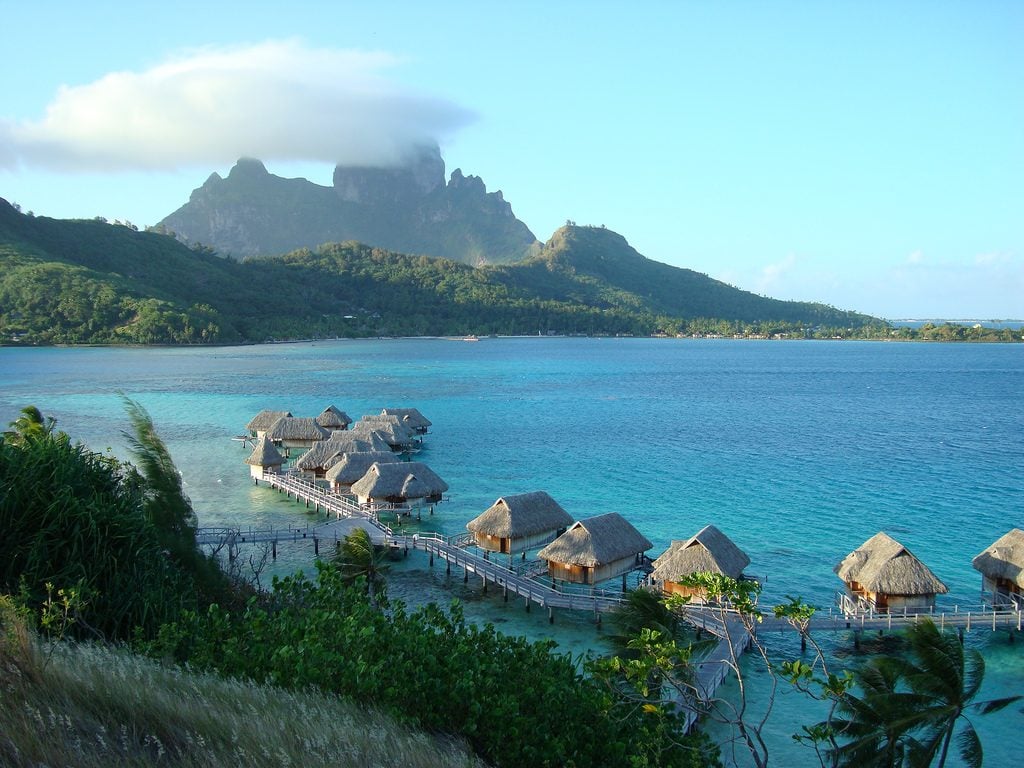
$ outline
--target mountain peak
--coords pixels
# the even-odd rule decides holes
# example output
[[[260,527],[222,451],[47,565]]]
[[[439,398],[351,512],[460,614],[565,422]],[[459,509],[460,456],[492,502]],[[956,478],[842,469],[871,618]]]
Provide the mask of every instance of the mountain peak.
[[[228,178],[238,181],[249,179],[255,179],[270,176],[263,162],[254,158],[243,157],[239,159],[229,173]]]
[[[411,150],[397,164],[388,167],[347,165],[336,165],[333,176],[333,186],[339,198],[347,202],[375,204],[423,197],[445,184],[445,164],[438,145],[419,145]]]
[[[394,165],[383,167],[339,165],[334,168],[332,188],[299,179],[285,179],[269,173],[261,161],[242,157],[224,180],[216,173],[191,194],[190,201],[160,222],[187,242],[200,242],[228,255],[239,257],[279,254],[332,242],[354,240],[393,251],[443,257],[469,264],[506,263],[524,259],[539,243],[527,226],[516,217],[500,192],[488,193],[480,177],[463,175],[460,168],[453,172],[450,183],[445,183],[445,163],[436,144],[414,147]]]

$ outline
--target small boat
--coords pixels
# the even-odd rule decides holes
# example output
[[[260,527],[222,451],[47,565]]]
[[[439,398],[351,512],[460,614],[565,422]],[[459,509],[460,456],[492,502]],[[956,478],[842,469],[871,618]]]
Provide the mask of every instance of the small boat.
[[[461,340],[469,342],[475,342],[480,341],[478,337],[474,335],[468,335]]]

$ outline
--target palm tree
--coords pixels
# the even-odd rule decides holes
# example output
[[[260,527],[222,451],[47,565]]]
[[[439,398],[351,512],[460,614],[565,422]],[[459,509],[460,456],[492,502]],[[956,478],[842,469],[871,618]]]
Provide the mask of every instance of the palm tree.
[[[612,614],[612,621],[615,628],[607,639],[619,656],[628,657],[632,655],[627,645],[644,629],[655,630],[670,639],[679,640],[691,631],[691,627],[684,623],[679,613],[671,610],[667,607],[659,594],[650,589],[637,589],[628,593],[625,600]]]
[[[983,752],[981,742],[967,713],[973,711],[984,715],[998,711],[1021,699],[1020,695],[979,702],[975,700],[982,686],[985,669],[984,659],[977,650],[964,648],[955,634],[942,634],[931,620],[910,627],[908,634],[914,664],[906,678],[912,691],[926,701],[926,705],[917,715],[923,725],[925,736],[922,740],[922,765],[930,765],[937,752],[939,757],[938,768],[944,768],[954,733],[963,720],[957,740],[960,757],[965,764],[973,768],[982,766]]]
[[[126,397],[122,398],[133,430],[123,432],[145,481],[144,500],[145,514],[157,530],[163,544],[178,562],[192,564],[196,558],[195,530],[197,526],[197,518],[190,501],[184,492],[181,477],[165,444],[158,434],[151,417],[141,405]]]
[[[854,672],[855,682],[862,693],[859,697],[848,692],[839,698],[835,714],[827,723],[836,739],[847,739],[843,745],[834,750],[831,756],[835,765],[870,768],[893,768],[906,764],[911,754],[917,754],[918,745],[909,732],[916,723],[914,713],[922,706],[915,694],[903,690],[908,665],[902,658],[878,657],[870,660]]]
[[[11,430],[3,433],[4,439],[15,445],[24,445],[30,441],[46,438],[52,434],[57,421],[52,417],[45,417],[36,406],[30,405],[21,409],[21,416],[9,423]]]
[[[837,737],[851,739],[835,750],[841,766],[930,766],[938,756],[938,768],[944,768],[954,734],[959,729],[957,740],[961,760],[972,768],[981,768],[983,755],[981,742],[968,716],[969,711],[984,714],[998,711],[1023,697],[1014,696],[988,701],[975,701],[983,683],[985,664],[978,650],[964,648],[955,634],[942,634],[931,620],[927,619],[908,628],[909,658],[883,657],[874,659],[855,672],[856,682],[864,693],[861,698],[846,693],[837,704],[840,717],[832,720]]]
[[[368,597],[371,605],[377,607],[377,591],[384,585],[384,575],[388,569],[385,552],[375,547],[368,532],[362,528],[357,528],[342,541],[334,562],[347,582],[353,582],[360,577],[366,579]]]

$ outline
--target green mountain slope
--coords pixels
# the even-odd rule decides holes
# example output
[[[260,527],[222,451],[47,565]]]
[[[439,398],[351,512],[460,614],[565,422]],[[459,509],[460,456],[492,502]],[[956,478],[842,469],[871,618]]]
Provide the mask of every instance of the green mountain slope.
[[[653,262],[637,254],[615,233],[586,227],[561,229],[537,256],[521,264],[477,268],[445,259],[409,256],[350,242],[297,250],[283,256],[237,262],[200,249],[191,249],[171,237],[98,221],[64,220],[26,216],[0,199],[0,342],[11,343],[222,343],[336,336],[576,333],[649,335],[659,329],[670,333],[705,329],[708,322],[694,324],[694,318],[715,318],[738,325],[762,322],[862,327],[872,319],[818,305],[774,301],[743,292],[696,273]]]
[[[542,297],[559,296],[598,307],[620,306],[641,309],[655,314],[687,319],[716,318],[749,323],[771,320],[814,326],[818,324],[860,327],[875,320],[862,314],[840,310],[823,304],[775,300],[738,289],[692,270],[670,266],[644,257],[629,245],[625,238],[613,231],[597,227],[566,226],[555,232],[539,254],[520,265],[505,270],[518,285],[528,287]]]

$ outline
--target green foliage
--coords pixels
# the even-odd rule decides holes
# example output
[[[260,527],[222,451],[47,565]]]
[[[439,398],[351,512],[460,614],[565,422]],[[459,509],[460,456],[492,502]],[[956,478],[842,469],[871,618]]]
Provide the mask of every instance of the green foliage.
[[[163,630],[159,641],[148,646],[151,653],[187,661],[194,667],[294,688],[314,685],[379,707],[428,730],[461,735],[487,760],[498,766],[607,766],[646,765],[640,758],[669,745],[644,742],[650,737],[641,715],[609,718],[612,701],[602,688],[581,675],[571,657],[553,654],[551,643],[534,643],[500,634],[490,625],[482,628],[467,624],[457,603],[447,613],[432,605],[409,613],[402,605],[383,602],[382,610],[371,605],[364,588],[346,585],[344,575],[335,566],[320,563],[316,582],[299,575],[275,581],[270,595],[250,602],[244,613],[232,613],[213,606],[204,614],[191,613]],[[692,751],[701,741],[686,740],[685,760],[664,765],[701,765],[701,753]]]
[[[72,443],[66,434],[50,432],[25,441],[0,441],[0,546],[0,592],[24,592],[26,603],[36,611],[52,602],[52,589],[69,596],[75,590],[74,635],[128,639],[137,627],[149,633],[187,607],[197,608],[197,592],[224,598],[228,583],[218,570],[195,550],[194,535],[189,553],[187,533],[166,522],[178,513],[166,514],[164,510],[183,503],[170,487],[154,489],[130,466]]]
[[[65,221],[25,216],[0,200],[0,343],[106,343],[169,344],[259,342],[271,339],[413,335],[531,335],[551,333],[593,335],[720,334],[855,336],[889,329],[868,317],[817,305],[774,301],[735,289],[699,274],[644,259],[612,231],[576,226],[560,231],[535,257],[513,265],[475,268],[445,259],[407,256],[349,241],[239,263],[199,248],[191,248],[158,231],[141,232],[100,221]]]
[[[987,714],[999,711],[1024,697],[1016,696],[981,702],[975,701],[981,688],[986,667],[979,651],[964,648],[954,633],[941,633],[932,621],[926,620],[907,629],[908,656],[875,657],[853,673],[859,694],[846,693],[838,699],[839,716],[829,723],[842,742],[835,751],[839,764],[845,766],[898,766],[908,763],[915,766],[945,765],[956,732],[959,757],[964,764],[980,768],[983,760],[982,745],[968,715],[972,712]]]
[[[0,764],[6,768],[36,768],[43,765],[82,768],[132,767],[219,768],[223,766],[327,768],[341,766],[401,766],[405,768],[486,768],[464,745],[411,729],[365,704],[314,691],[291,691],[177,669],[128,652],[125,648],[91,643],[53,642],[48,665],[38,663],[38,641],[15,613],[18,635],[6,644],[10,600],[0,595],[0,676],[4,680],[0,704]]]

